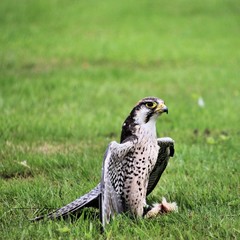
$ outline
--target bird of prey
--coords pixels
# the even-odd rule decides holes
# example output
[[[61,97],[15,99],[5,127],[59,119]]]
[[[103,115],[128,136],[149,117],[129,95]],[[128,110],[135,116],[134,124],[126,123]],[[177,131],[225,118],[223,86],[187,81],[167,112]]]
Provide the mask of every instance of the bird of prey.
[[[157,184],[168,163],[170,157],[174,156],[174,142],[170,137],[157,138],[156,129],[156,119],[163,113],[168,113],[168,109],[163,100],[155,97],[147,97],[138,102],[124,122],[122,128],[120,143],[114,141],[110,143],[105,153],[103,161],[101,182],[91,191],[65,206],[54,211],[46,216],[39,216],[32,220],[36,221],[45,218],[51,219],[64,218],[70,215],[74,215],[82,209],[86,207],[94,207],[100,209],[100,216],[103,227],[117,214],[124,213],[128,213],[132,216],[137,217],[141,217],[145,215],[148,217],[154,216],[160,213],[177,210],[175,203],[167,203],[165,199],[159,204],[154,205],[154,207],[148,206],[146,202],[146,196],[150,194]]]

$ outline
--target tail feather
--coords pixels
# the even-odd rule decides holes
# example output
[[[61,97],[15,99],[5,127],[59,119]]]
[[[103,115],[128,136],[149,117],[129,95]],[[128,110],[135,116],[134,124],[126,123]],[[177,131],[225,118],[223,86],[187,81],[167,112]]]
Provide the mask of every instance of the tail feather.
[[[82,196],[70,203],[52,212],[47,215],[41,215],[31,220],[34,221],[38,221],[45,218],[52,219],[52,220],[61,218],[65,218],[71,215],[75,215],[76,214],[81,210],[86,207],[92,207],[99,208],[100,187],[100,184],[99,183],[96,187],[86,194]]]

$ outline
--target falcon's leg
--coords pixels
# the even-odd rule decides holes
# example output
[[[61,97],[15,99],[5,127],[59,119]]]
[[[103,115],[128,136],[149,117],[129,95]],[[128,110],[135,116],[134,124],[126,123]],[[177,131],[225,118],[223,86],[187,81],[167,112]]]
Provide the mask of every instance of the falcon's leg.
[[[167,199],[163,197],[161,203],[158,203],[154,204],[152,208],[145,214],[145,218],[148,218],[157,217],[155,216],[160,215],[171,212],[176,212],[178,211],[178,207],[176,203],[177,202],[174,202],[170,203],[165,200]]]

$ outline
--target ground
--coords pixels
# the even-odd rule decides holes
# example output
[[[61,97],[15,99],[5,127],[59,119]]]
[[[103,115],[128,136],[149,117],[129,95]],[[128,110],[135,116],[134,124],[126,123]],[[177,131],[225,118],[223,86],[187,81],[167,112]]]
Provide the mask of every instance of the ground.
[[[2,239],[184,239],[240,239],[240,233],[240,196],[239,174],[240,170],[239,137],[240,86],[239,75],[240,52],[239,9],[238,1],[232,0],[209,1],[205,0],[199,1],[179,0],[170,2],[165,0],[157,1],[70,1],[63,0],[45,1],[11,1],[1,0],[0,5],[0,72],[0,193],[0,229]],[[119,216],[108,226],[104,235],[100,235],[98,218],[91,215],[92,211],[86,211],[84,216],[75,221],[47,221],[32,223],[27,220],[41,212],[48,212],[69,202],[94,187],[100,181],[102,158],[109,142],[120,138],[121,125],[136,102],[145,96],[156,96],[165,100],[170,112],[159,119],[157,127],[159,137],[170,136],[175,140],[175,154],[157,187],[148,199],[149,203],[160,201],[164,195],[168,201],[176,201],[179,207],[178,212],[153,219],[144,219],[132,220],[125,216]]]

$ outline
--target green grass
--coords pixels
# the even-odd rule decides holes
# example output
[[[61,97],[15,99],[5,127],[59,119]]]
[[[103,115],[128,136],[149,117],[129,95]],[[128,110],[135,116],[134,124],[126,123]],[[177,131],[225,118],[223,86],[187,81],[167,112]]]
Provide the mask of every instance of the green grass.
[[[240,101],[240,84],[239,77],[240,59],[239,2],[234,0],[213,0],[191,1],[187,0],[167,1],[73,1],[60,0],[46,1],[11,1],[1,0],[0,6],[0,152],[0,230],[2,239],[182,239],[240,239],[240,173],[240,134],[239,123]],[[83,217],[75,221],[47,221],[32,223],[27,220],[41,211],[47,212],[68,203],[89,190],[99,182],[101,174],[102,157],[108,142],[119,139],[122,123],[135,103],[144,96],[157,96],[164,99],[169,109],[169,115],[162,116],[158,123],[158,136],[170,136],[176,141],[176,153],[158,185],[149,198],[149,202],[160,201],[163,195],[169,200],[178,202],[180,212],[148,220],[141,219],[133,221],[124,216],[117,217],[107,228],[105,235],[99,235],[99,221],[90,216],[84,221]],[[206,106],[202,108],[197,103],[201,96]],[[27,166],[22,165],[25,160]]]

